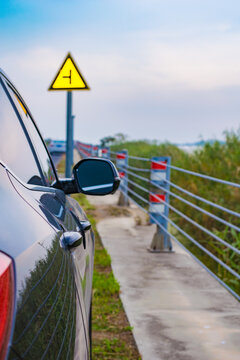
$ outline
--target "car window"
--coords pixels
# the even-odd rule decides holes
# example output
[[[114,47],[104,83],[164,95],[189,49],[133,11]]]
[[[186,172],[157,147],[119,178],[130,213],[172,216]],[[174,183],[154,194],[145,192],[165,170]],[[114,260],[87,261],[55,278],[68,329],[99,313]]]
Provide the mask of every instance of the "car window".
[[[0,133],[0,159],[24,182],[32,184],[43,185],[41,174],[36,162],[28,141],[14,109],[8,98],[6,93],[3,89],[2,84],[0,84],[0,124],[1,128]]]
[[[30,115],[23,102],[15,91],[10,84],[8,84],[9,90],[22,119],[27,130],[29,134],[37,154],[38,159],[40,163],[45,180],[48,185],[51,185],[52,182],[56,180],[55,174],[48,154],[41,138]]]

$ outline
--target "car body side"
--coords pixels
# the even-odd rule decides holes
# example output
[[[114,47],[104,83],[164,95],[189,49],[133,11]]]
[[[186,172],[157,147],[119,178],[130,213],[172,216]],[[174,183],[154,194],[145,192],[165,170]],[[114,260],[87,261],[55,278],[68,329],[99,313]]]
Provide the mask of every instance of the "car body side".
[[[38,180],[27,183],[20,178],[8,164],[2,160],[0,155],[0,251],[11,257],[15,271],[15,287],[14,294],[15,300],[14,315],[10,325],[12,333],[9,344],[8,359],[89,359],[90,354],[89,345],[89,322],[91,298],[94,245],[94,236],[91,230],[86,233],[86,246],[82,243],[73,249],[64,249],[61,245],[61,238],[67,231],[80,232],[79,222],[88,218],[77,202],[61,190],[52,187],[44,181],[43,169],[38,173],[42,183]],[[4,73],[0,72],[0,84],[6,97],[16,113],[16,122],[21,123],[21,114],[15,105],[6,83],[10,84],[15,92],[20,96]],[[31,136],[26,136],[26,128],[22,130],[26,143],[30,148],[39,168],[41,165]],[[20,97],[32,125],[36,126],[26,105]],[[56,179],[57,175],[45,146],[51,168]],[[17,149],[19,158],[23,156],[21,149]],[[13,128],[13,136],[18,137],[20,133],[15,133]],[[43,141],[37,128],[40,140]]]

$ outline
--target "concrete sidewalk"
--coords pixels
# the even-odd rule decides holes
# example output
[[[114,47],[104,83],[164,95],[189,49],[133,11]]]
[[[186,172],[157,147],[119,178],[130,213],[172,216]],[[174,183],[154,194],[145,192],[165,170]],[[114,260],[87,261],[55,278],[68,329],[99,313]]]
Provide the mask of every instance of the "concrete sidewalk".
[[[133,333],[143,360],[240,360],[240,304],[217,282],[186,253],[177,244],[173,243],[174,254],[151,254],[145,250],[150,244],[156,226],[136,226],[134,217],[108,217],[98,223],[98,229],[104,245],[107,249],[112,259],[112,265],[113,271],[121,287],[121,298],[130,323],[133,328]],[[97,206],[107,205],[116,205],[117,197],[115,195],[104,197],[89,197],[89,201]]]

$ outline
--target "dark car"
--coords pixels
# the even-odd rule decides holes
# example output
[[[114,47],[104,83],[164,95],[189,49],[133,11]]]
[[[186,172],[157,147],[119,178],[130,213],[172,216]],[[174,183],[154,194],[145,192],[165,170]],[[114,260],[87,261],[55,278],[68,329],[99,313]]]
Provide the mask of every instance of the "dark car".
[[[73,177],[69,179],[59,179],[50,156],[33,118],[21,96],[3,72],[0,70],[0,359],[90,359],[90,332],[92,279],[94,251],[94,238],[89,221],[79,205],[69,194],[79,192],[95,195],[103,195],[115,192],[120,182],[115,166],[108,160],[92,158],[82,160],[73,168]]]

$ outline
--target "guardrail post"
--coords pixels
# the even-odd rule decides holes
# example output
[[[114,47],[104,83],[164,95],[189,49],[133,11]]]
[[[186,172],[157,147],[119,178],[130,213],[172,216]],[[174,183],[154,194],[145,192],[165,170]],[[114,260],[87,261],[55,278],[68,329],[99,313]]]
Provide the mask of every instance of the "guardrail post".
[[[169,215],[169,207],[165,204],[169,204],[169,193],[159,190],[153,190],[150,196],[150,203],[149,212],[156,220],[156,221],[150,216],[150,223],[156,224],[157,228],[148,251],[156,253],[163,252],[172,252],[172,245],[171,240],[169,236],[157,223],[158,222],[163,228],[167,230],[168,224],[167,219]],[[154,184],[158,185],[167,190],[170,188],[169,183],[164,180],[170,181],[170,167],[166,165],[170,165],[171,159],[170,157],[162,157],[152,157],[150,178],[152,182],[154,188]],[[161,215],[162,213],[166,218]]]
[[[98,157],[98,153],[99,147],[98,145],[93,145],[93,149],[92,147],[93,151],[93,155],[94,157]]]
[[[110,159],[110,148],[108,147],[104,147],[102,148],[101,149],[101,154],[102,158]]]
[[[116,165],[119,170],[119,174],[121,179],[120,189],[120,193],[118,203],[119,206],[129,206],[128,193],[128,175],[126,171],[128,164],[128,150],[122,150],[116,153]]]

